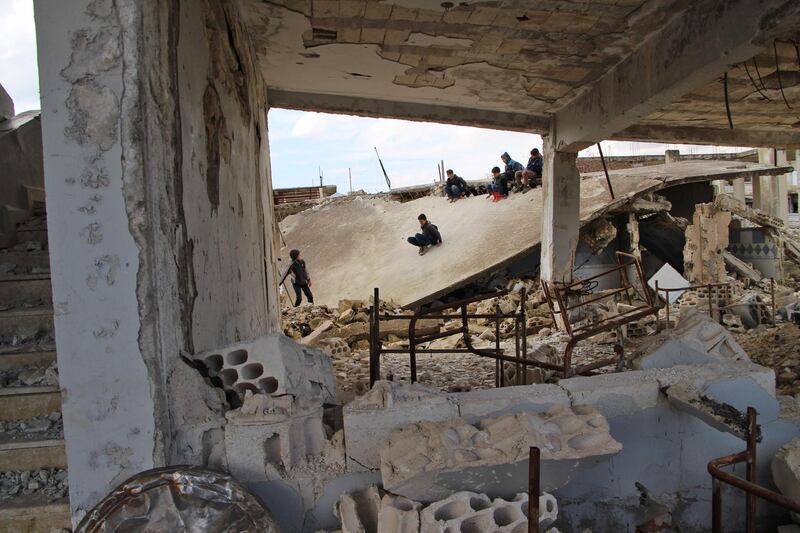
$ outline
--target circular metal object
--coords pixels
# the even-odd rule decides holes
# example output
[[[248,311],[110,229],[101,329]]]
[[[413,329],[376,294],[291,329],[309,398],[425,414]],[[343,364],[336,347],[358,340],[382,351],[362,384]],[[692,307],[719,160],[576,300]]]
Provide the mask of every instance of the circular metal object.
[[[144,471],[130,478],[115,489],[84,517],[74,533],[150,533],[154,532],[187,533],[239,533],[243,532],[280,533],[274,519],[255,494],[227,474],[189,466],[175,466]]]

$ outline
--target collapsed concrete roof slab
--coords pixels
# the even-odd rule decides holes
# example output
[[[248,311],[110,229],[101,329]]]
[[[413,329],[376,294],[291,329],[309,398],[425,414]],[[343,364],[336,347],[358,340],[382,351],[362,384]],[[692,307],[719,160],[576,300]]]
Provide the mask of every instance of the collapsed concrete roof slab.
[[[403,203],[377,196],[344,198],[286,218],[280,225],[287,245],[281,256],[287,257],[289,248],[300,249],[310,271],[316,303],[333,306],[341,299],[369,299],[375,286],[381,289],[381,299],[392,300],[405,307],[413,307],[433,300],[528,255],[541,244],[542,188],[537,188],[525,194],[513,194],[507,199],[494,204],[482,196],[466,198],[451,204],[442,197],[426,197]],[[688,161],[613,171],[610,175],[616,198],[612,201],[602,172],[582,175],[580,223],[584,224],[626,204],[644,194],[687,183],[768,175],[778,175],[791,172],[792,168],[726,161]],[[418,231],[417,215],[424,212],[430,221],[437,225],[443,237],[443,244],[422,256],[405,239]]]
[[[713,138],[723,135],[729,144],[743,146],[794,146],[800,144],[796,115],[784,106],[783,94],[792,103],[798,98],[796,49],[800,7],[793,1],[650,0],[610,2],[603,0],[549,2],[538,0],[451,2],[336,0],[242,0],[243,25],[258,54],[258,62],[269,89],[271,105],[297,109],[422,120],[547,133],[553,121],[567,144],[576,145],[616,136],[652,140],[680,135],[684,143],[722,144]],[[735,129],[729,123],[724,102],[727,90]],[[758,70],[758,85],[752,80]]]

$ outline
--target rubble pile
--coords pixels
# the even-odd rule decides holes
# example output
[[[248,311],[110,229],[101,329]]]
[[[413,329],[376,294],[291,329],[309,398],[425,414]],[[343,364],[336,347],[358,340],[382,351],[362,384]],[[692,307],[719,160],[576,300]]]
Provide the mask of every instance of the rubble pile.
[[[26,345],[32,348],[37,346],[52,345],[55,340],[52,334],[35,328],[24,329],[20,328],[16,334],[10,336],[4,335],[0,335],[0,349],[7,347],[14,347]]]
[[[19,387],[42,386],[58,386],[58,372],[56,362],[52,362],[49,366],[35,365],[0,370],[0,387]]]
[[[788,323],[781,323],[774,328],[766,326],[761,326],[736,336],[737,341],[748,354],[753,362],[774,369],[776,376],[776,387],[779,394],[794,396],[800,394],[800,329],[797,325]]]
[[[4,443],[22,441],[27,441],[35,438],[37,440],[46,440],[63,439],[63,424],[62,417],[60,412],[54,412],[49,415],[22,420],[0,421],[0,434]]]
[[[48,501],[55,501],[66,497],[68,492],[67,471],[62,469],[48,469],[29,471],[12,471],[0,472],[0,503],[21,496],[35,495]]]

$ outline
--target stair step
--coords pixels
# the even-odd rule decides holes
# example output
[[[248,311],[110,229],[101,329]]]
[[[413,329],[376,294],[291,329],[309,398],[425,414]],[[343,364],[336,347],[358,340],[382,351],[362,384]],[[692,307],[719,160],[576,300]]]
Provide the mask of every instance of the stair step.
[[[10,338],[16,336],[20,336],[33,338],[39,334],[47,334],[52,336],[54,332],[53,317],[53,312],[52,307],[43,307],[12,309],[5,311],[0,311],[0,337]]]
[[[0,306],[9,306],[18,307],[28,303],[32,303],[37,302],[41,305],[52,305],[52,288],[49,274],[24,274],[22,275],[6,276],[0,277]]]
[[[64,439],[56,440],[26,441],[13,442],[0,444],[0,471],[19,470],[17,471],[37,470],[47,468],[58,468],[63,469],[67,468]]]
[[[18,243],[35,242],[41,243],[43,248],[47,248],[48,240],[47,229],[17,229],[16,235]]]
[[[0,264],[6,264],[8,263],[16,265],[18,273],[22,268],[26,273],[32,268],[36,268],[49,270],[49,255],[47,251],[34,251],[30,252],[20,251],[7,251],[5,252],[0,252]]]
[[[0,421],[23,420],[47,415],[61,410],[61,396],[59,388],[55,386],[46,386],[42,387],[17,387],[0,389]]]
[[[49,533],[54,530],[71,529],[71,516],[68,501],[63,499],[52,502],[44,501],[39,498],[27,496],[0,503],[0,533]]]
[[[56,354],[55,350],[32,350],[28,351],[7,352],[7,351],[0,352],[0,371],[2,371],[30,366],[41,366],[46,367],[56,361]]]

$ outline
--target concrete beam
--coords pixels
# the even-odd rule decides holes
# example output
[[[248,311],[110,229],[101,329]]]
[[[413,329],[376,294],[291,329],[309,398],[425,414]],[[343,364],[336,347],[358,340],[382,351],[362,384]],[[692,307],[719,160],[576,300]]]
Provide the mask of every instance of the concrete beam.
[[[634,125],[653,112],[668,105],[694,89],[709,83],[725,73],[732,65],[752,58],[781,33],[800,24],[800,3],[793,0],[765,0],[757,3],[747,0],[699,0],[664,23],[661,29],[643,42],[641,46],[580,95],[558,110],[554,116],[554,125],[557,132],[556,149],[560,151],[578,151]]]
[[[286,91],[277,89],[269,89],[269,107],[352,115],[379,118],[392,118],[416,121],[430,122],[542,134],[549,132],[549,117],[520,113],[515,113],[491,110],[432,104],[409,103],[351,96]]]
[[[614,140],[627,141],[674,143],[685,144],[693,144],[758,147],[800,148],[800,133],[796,132],[761,130],[728,129],[697,127],[667,126],[644,124],[636,124],[614,134],[610,138]]]

